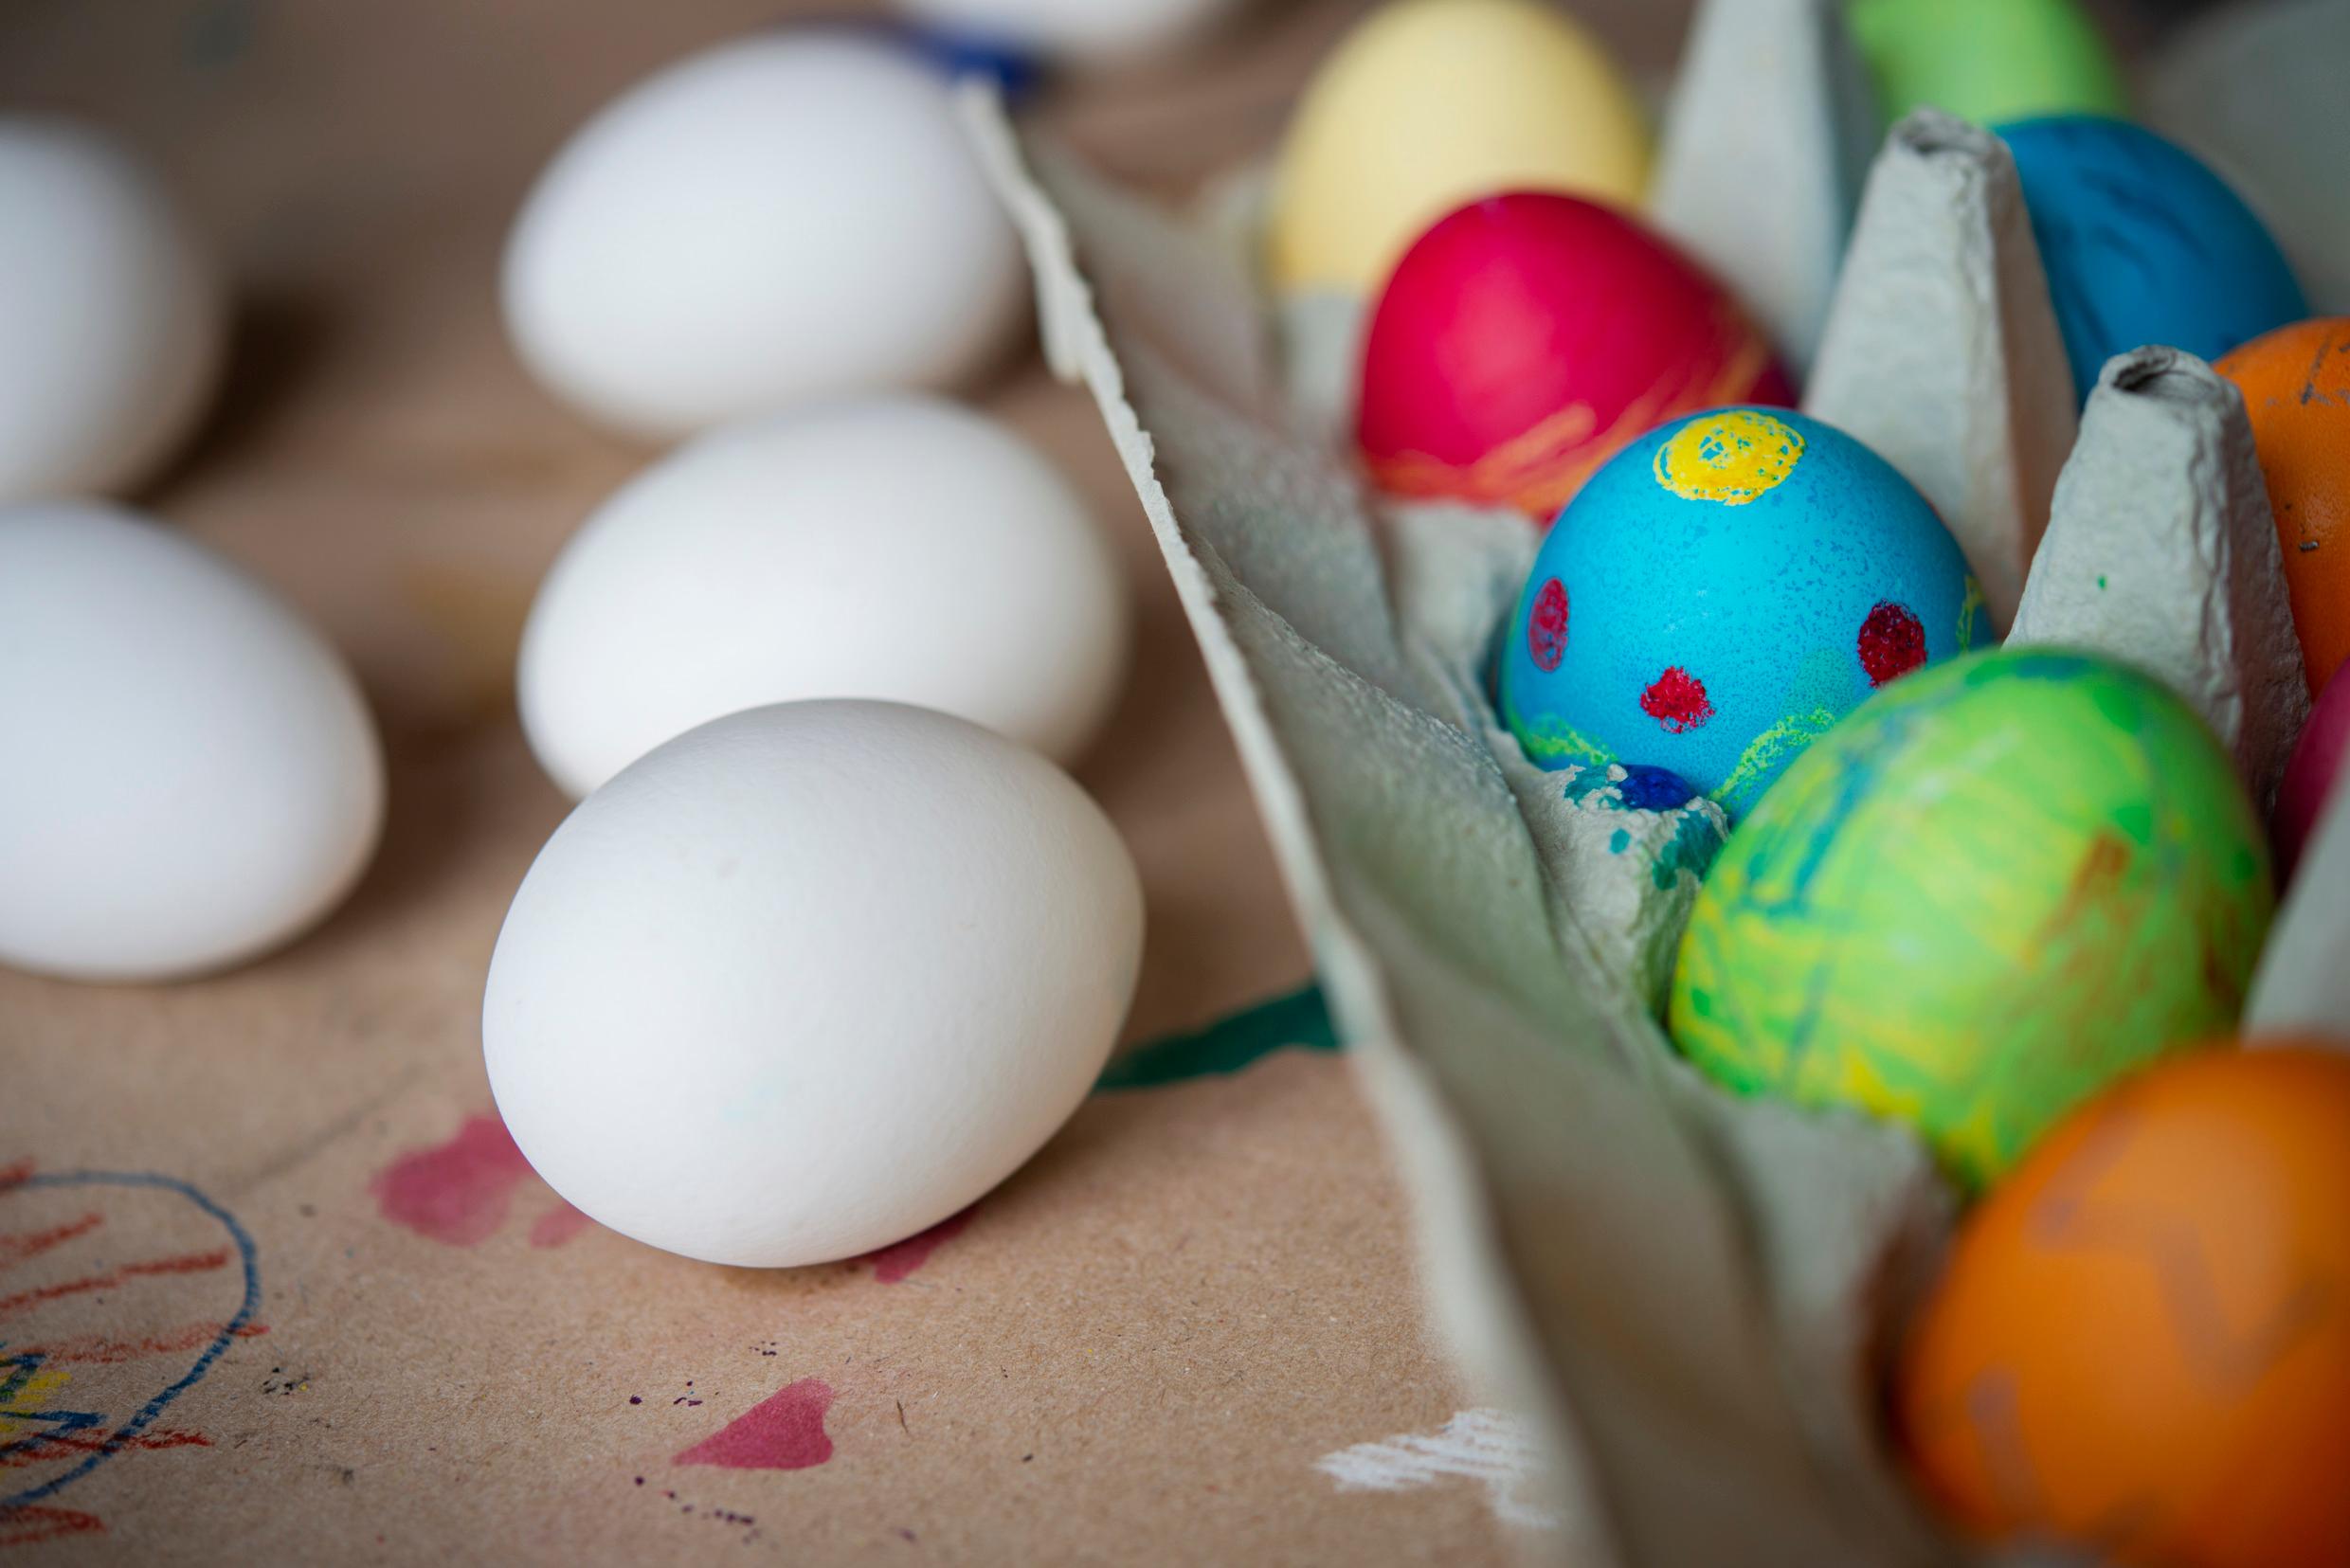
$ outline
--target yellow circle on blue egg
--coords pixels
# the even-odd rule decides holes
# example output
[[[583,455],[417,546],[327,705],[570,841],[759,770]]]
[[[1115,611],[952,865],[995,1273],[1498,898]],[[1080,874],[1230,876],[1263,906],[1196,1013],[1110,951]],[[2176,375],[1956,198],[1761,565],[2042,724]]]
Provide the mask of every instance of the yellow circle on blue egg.
[[[1669,770],[1738,815],[1799,753],[1877,688],[1922,665],[1970,649],[1985,635],[1980,594],[1957,546],[1925,499],[1889,464],[1844,432],[1789,410],[1739,407],[1709,411],[1660,426],[1609,461],[1557,518],[1522,591],[1499,661],[1500,711],[1529,756],[1547,767],[1617,763]]]
[[[1781,416],[1742,407],[1692,417],[1657,449],[1652,469],[1656,482],[1681,498],[1741,505],[1760,497],[1784,481],[1801,460],[1806,445],[1800,433]]]

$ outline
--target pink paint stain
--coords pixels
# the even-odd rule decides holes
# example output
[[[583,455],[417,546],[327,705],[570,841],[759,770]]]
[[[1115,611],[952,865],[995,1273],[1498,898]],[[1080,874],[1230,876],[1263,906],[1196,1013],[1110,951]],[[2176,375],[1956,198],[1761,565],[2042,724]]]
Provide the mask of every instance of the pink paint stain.
[[[559,1201],[556,1207],[540,1216],[529,1232],[529,1244],[534,1248],[551,1248],[564,1245],[593,1226],[593,1221],[582,1212],[568,1203]]]
[[[901,1283],[924,1266],[935,1251],[961,1232],[969,1222],[976,1209],[975,1204],[906,1239],[865,1255],[874,1264],[876,1282],[887,1285]]]
[[[505,1225],[515,1190],[535,1175],[501,1120],[494,1114],[467,1116],[455,1135],[442,1144],[404,1155],[377,1175],[371,1184],[382,1217],[447,1245],[472,1248],[495,1235]],[[528,1236],[533,1247],[562,1246],[591,1226],[589,1219],[566,1203],[535,1220]]]
[[[515,1189],[533,1173],[500,1119],[493,1115],[468,1116],[454,1136],[443,1144],[405,1155],[378,1174],[371,1186],[382,1217],[438,1241],[461,1248],[477,1245],[496,1234],[504,1222]]]
[[[755,1406],[709,1437],[674,1456],[675,1465],[701,1465],[733,1469],[797,1470],[824,1464],[835,1451],[822,1422],[835,1395],[831,1386],[813,1377],[794,1382]]]

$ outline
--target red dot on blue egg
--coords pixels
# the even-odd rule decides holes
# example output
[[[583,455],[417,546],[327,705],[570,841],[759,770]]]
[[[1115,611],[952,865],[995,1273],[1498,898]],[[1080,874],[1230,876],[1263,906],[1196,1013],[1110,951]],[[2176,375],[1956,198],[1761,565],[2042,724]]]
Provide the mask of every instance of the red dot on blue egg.
[[[1704,726],[1716,712],[1703,683],[1683,667],[1669,667],[1646,688],[1639,700],[1639,707],[1670,733],[1679,734]]]
[[[1528,651],[1533,663],[1543,672],[1553,672],[1559,668],[1567,648],[1571,604],[1567,591],[1558,578],[1551,578],[1540,589],[1528,623]]]
[[[1875,604],[1864,621],[1857,638],[1857,655],[1873,687],[1881,687],[1925,664],[1927,655],[1925,628],[1917,615],[1902,604],[1882,601]]]

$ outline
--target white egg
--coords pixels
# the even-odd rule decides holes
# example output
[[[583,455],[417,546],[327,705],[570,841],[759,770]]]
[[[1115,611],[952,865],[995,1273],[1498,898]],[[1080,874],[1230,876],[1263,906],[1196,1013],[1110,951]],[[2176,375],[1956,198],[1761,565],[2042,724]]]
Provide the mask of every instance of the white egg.
[[[1243,0],[897,0],[900,9],[931,25],[1050,54],[1083,60],[1126,59],[1185,42],[1238,8]]]
[[[528,1161],[564,1198],[603,1224],[655,1246],[712,1262],[781,1268],[838,1259],[895,1242],[959,1211],[1014,1172],[1072,1115],[1104,1065],[1130,1000],[1140,961],[1144,905],[1133,863],[1112,825],[1073,781],[1035,753],[947,714],[892,704],[826,700],[753,709],[693,730],[641,760],[575,809],[541,852],[515,898],[492,958],[481,1026],[488,1072],[498,1108]]]
[[[1126,666],[1131,612],[1122,570],[1080,498],[1047,460],[999,422],[936,398],[899,396],[855,401],[726,426],[658,461],[612,496],[568,544],[541,586],[525,629],[515,683],[523,725],[537,757],[561,788],[580,797],[660,743],[712,718],[752,706],[802,698],[867,697],[913,703],[955,713],[1068,762],[1093,738],[1114,703]]]
[[[210,550],[110,505],[54,501],[0,510],[0,963],[77,979],[148,981],[217,970],[283,944],[326,914],[359,878],[378,838],[385,794],[379,742],[357,686],[336,652],[283,603]]]
[[[888,388],[946,387],[967,377],[1001,350],[1020,319],[1027,279],[1019,244],[958,129],[946,77],[902,47],[838,28],[758,35],[689,59],[647,80],[601,111],[560,153],[526,201],[505,257],[504,299],[510,333],[524,361],[549,387],[591,417],[626,431],[661,440],[823,396]]]
[[[151,174],[120,147],[83,129],[45,119],[0,117],[0,502],[123,489],[148,475],[180,442],[203,411],[216,379],[224,333],[225,300],[209,264]]]

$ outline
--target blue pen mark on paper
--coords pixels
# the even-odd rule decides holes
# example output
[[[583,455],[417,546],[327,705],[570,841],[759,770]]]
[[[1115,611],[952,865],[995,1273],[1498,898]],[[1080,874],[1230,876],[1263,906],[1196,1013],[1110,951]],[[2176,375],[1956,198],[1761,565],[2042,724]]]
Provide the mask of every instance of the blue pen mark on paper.
[[[241,1303],[182,1376],[148,1399],[75,1466],[48,1480],[0,1498],[0,1523],[11,1511],[57,1495],[131,1446],[177,1398],[204,1379],[230,1345],[252,1324],[261,1301],[257,1246],[239,1219],[188,1182],[153,1173],[83,1171],[24,1176],[0,1187],[0,1193],[45,1189],[113,1187],[165,1192],[181,1198],[219,1224],[228,1234],[243,1275]],[[104,1424],[106,1416],[97,1412],[59,1410],[23,1411],[10,1408],[43,1364],[39,1353],[12,1353],[5,1341],[0,1343],[0,1413],[12,1424],[33,1424],[43,1430],[0,1442],[0,1459]]]

